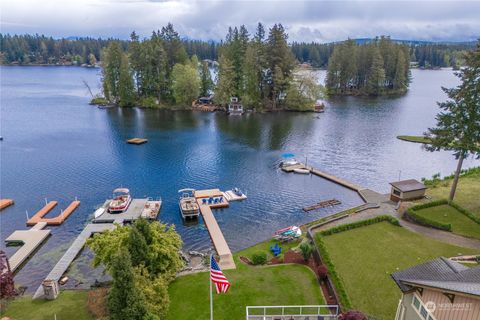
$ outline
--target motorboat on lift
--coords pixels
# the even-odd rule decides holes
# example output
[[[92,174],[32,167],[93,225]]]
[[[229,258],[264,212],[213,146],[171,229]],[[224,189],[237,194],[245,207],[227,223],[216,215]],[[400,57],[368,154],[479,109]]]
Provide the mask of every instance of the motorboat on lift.
[[[194,195],[195,189],[190,189],[186,188],[188,189],[181,189],[178,191],[181,195],[179,201],[179,208],[183,219],[195,218],[199,216],[200,210],[199,211],[199,206]]]
[[[121,213],[125,212],[128,208],[132,200],[131,195],[130,197],[129,189],[125,188],[118,188],[113,191],[113,197],[109,204],[108,208],[108,212],[113,214],[116,213]]]

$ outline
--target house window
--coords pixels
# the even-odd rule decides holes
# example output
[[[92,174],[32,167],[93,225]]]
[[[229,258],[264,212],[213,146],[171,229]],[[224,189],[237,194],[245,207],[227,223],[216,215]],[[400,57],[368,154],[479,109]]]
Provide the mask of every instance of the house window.
[[[415,296],[414,296],[413,300],[413,304],[415,308],[415,309],[419,310],[420,306],[420,302],[418,298]]]
[[[425,319],[427,319],[428,313],[428,312],[422,304],[420,312],[421,316]]]
[[[400,196],[401,194],[401,192],[396,189],[393,189],[393,194],[397,196]]]

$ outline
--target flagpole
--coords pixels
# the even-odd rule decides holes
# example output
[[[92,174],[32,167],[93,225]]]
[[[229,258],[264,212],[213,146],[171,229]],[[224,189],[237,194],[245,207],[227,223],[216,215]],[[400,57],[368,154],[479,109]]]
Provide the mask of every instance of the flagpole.
[[[211,268],[212,254],[210,256],[210,272],[209,276],[210,290],[210,320],[213,320],[213,306],[212,289],[211,271]]]

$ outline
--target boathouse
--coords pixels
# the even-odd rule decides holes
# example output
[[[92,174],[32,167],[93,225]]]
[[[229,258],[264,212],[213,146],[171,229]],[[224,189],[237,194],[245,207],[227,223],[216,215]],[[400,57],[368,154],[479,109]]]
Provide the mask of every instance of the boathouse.
[[[422,183],[414,179],[407,179],[409,180],[404,180],[390,183],[391,187],[390,199],[395,202],[402,201],[406,201],[424,198],[425,194],[426,186]]]

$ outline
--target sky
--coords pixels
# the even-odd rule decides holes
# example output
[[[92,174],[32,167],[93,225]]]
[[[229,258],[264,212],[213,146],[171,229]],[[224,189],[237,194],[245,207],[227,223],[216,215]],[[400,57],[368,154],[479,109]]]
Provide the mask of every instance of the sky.
[[[134,29],[141,37],[149,36],[152,32],[171,22],[182,37],[194,39],[219,41],[224,38],[229,26],[245,25],[252,34],[257,23],[261,22],[268,27],[281,22],[289,34],[289,41],[323,42],[340,41],[349,38],[368,38],[380,35],[388,35],[395,39],[438,41],[472,41],[480,38],[480,1],[348,1],[258,0],[230,1],[210,0],[206,1],[168,0],[14,0],[0,0],[0,32],[13,34],[36,33],[56,37],[82,36],[127,39]]]

